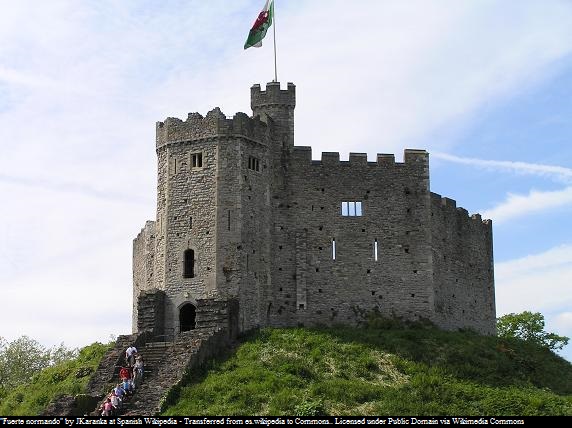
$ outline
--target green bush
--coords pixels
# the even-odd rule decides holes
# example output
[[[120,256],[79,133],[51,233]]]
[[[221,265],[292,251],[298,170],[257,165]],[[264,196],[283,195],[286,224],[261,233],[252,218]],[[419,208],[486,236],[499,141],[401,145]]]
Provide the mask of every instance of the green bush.
[[[11,388],[4,396],[0,402],[0,415],[7,416],[32,416],[40,414],[50,401],[62,395],[75,395],[84,392],[89,378],[88,374],[94,372],[103,356],[111,346],[95,343],[80,350],[75,358],[69,359],[46,368],[37,373],[26,383]]]

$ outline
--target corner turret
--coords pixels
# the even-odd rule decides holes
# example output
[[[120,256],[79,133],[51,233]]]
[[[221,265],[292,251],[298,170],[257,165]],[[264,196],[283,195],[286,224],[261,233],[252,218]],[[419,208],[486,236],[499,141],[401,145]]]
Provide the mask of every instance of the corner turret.
[[[266,115],[274,121],[279,139],[280,145],[284,148],[291,150],[294,145],[294,110],[296,102],[295,97],[295,85],[289,81],[286,90],[280,90],[280,82],[271,82],[266,84],[266,88],[263,92],[260,85],[256,84],[251,87],[251,106],[254,116],[260,116],[263,121]]]

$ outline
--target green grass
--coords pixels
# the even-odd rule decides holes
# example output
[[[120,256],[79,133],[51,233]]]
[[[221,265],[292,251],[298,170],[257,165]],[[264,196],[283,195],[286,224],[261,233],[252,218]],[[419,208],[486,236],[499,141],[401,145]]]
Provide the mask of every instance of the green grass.
[[[444,332],[431,327],[401,328],[267,329],[249,335],[229,358],[211,362],[206,368],[191,374],[188,384],[165,410],[164,415],[483,415],[572,415],[572,365],[550,351],[520,342],[481,336],[471,332]]]
[[[76,395],[84,392],[90,376],[96,369],[101,359],[111,345],[104,345],[97,342],[80,350],[79,355],[75,359],[61,363],[45,369],[33,376],[30,382],[19,386],[8,392],[4,397],[0,397],[0,415],[9,416],[15,415],[22,416],[31,416],[40,414],[50,401],[62,395]]]

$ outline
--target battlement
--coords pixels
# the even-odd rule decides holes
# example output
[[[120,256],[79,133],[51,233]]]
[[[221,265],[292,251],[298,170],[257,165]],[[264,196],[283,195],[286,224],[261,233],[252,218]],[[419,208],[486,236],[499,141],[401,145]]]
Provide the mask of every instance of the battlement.
[[[150,220],[148,220],[138,234],[134,241],[137,241],[143,237],[152,237],[155,233],[155,222]]]
[[[368,162],[367,157],[367,153],[349,153],[349,161],[340,161],[340,152],[322,152],[321,156],[321,160],[312,161],[312,149],[308,146],[294,146],[292,156],[294,163],[298,165],[327,166],[347,165],[354,166],[375,166],[386,167],[403,166],[424,167],[428,165],[428,158],[429,154],[424,150],[408,149],[404,149],[404,163],[395,163],[395,155],[391,154],[377,154],[376,162]]]
[[[457,204],[455,200],[445,197],[443,197],[437,193],[431,192],[431,200],[434,207],[437,206],[443,211],[445,215],[451,216],[456,215],[460,216],[460,218],[480,224],[488,225],[492,224],[491,220],[487,219],[483,220],[480,214],[476,213],[471,215],[469,213],[466,209],[461,207],[457,207]]]
[[[295,90],[295,84],[288,82],[286,90],[280,90],[280,82],[269,82],[266,86],[266,90],[261,90],[260,84],[254,84],[251,88],[251,107],[254,112],[259,108],[269,106],[282,106],[294,108],[296,103]]]
[[[156,147],[158,148],[170,142],[185,141],[202,139],[223,136],[241,136],[261,142],[265,142],[267,130],[267,124],[261,121],[259,117],[250,118],[247,114],[241,112],[237,113],[231,118],[227,118],[218,107],[208,112],[205,117],[198,113],[189,113],[186,121],[177,118],[169,117],[163,122],[156,122]]]

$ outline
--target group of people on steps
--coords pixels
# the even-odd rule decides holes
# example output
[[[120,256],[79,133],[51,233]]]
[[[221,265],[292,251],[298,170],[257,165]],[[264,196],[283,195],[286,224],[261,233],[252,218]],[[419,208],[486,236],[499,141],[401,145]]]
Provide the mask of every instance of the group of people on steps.
[[[111,391],[107,396],[104,402],[100,407],[101,416],[116,416],[121,408],[124,402],[128,401],[133,394],[134,390],[140,385],[143,379],[144,369],[143,357],[139,354],[134,346],[129,346],[125,352],[125,358],[126,364],[120,368],[119,375],[120,382]]]

